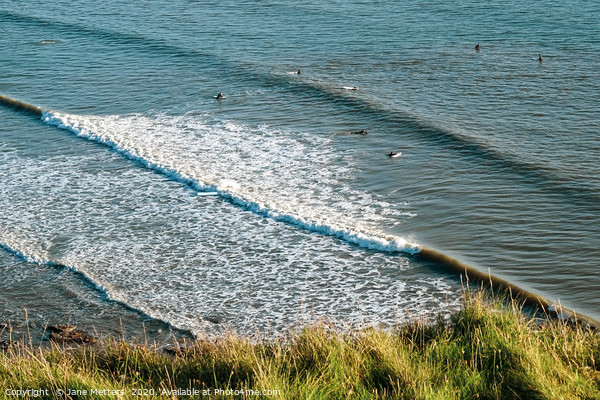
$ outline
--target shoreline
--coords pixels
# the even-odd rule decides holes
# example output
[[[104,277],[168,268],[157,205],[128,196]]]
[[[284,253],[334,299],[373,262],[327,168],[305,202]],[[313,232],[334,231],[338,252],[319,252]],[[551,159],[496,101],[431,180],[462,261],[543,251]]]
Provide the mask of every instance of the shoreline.
[[[275,340],[255,339],[232,334],[173,343],[171,348],[133,344],[123,340],[107,339],[84,345],[55,344],[45,347],[36,347],[26,343],[14,343],[0,350],[0,385],[6,390],[30,397],[54,398],[137,398],[141,395],[157,398],[283,398],[365,398],[380,399],[437,398],[444,399],[484,397],[489,398],[597,398],[600,394],[600,336],[590,328],[547,317],[543,321],[526,317],[521,302],[480,292],[464,294],[462,308],[447,321],[406,323],[390,331],[373,328],[342,332],[325,323],[302,327]]]
[[[384,245],[384,251],[401,251],[416,259],[432,262],[436,264],[436,268],[455,275],[460,279],[463,277],[490,285],[501,290],[509,290],[516,296],[522,296],[531,307],[540,307],[546,312],[555,313],[557,317],[563,317],[590,324],[596,327],[600,327],[600,322],[595,319],[563,307],[559,310],[555,310],[555,306],[547,299],[521,288],[510,282],[492,275],[483,273],[437,250],[423,246],[415,247],[409,243],[396,243]],[[312,231],[320,232],[321,228],[307,227],[288,217],[272,216],[270,210],[262,208],[253,203],[232,197],[227,199],[243,208],[250,208],[254,213]],[[41,108],[0,94],[0,104],[6,107],[29,115],[39,120],[45,111]],[[349,242],[352,245],[360,245],[352,235],[348,238],[345,231],[333,231],[322,234],[336,237]],[[149,169],[171,177],[171,171],[147,162],[143,165]],[[48,266],[69,269],[70,267],[47,261]],[[87,277],[85,273],[78,271],[74,271],[75,274],[79,273],[83,278],[88,279],[90,284],[94,284],[93,279]],[[73,128],[58,124],[59,129],[66,129],[77,133]],[[185,183],[187,180],[176,174],[175,180]],[[123,156],[131,158],[129,152],[124,152]],[[128,307],[124,302],[121,306]],[[10,253],[10,248],[5,246]]]
[[[101,340],[106,339],[124,340],[133,343],[156,343],[165,345],[182,340],[196,340],[199,336],[189,331],[175,327],[168,322],[153,318],[124,303],[107,298],[104,293],[86,280],[82,280],[79,272],[64,268],[47,268],[39,266],[45,273],[37,278],[39,282],[29,282],[31,295],[24,295],[17,290],[18,296],[11,296],[10,288],[4,288],[2,292],[6,302],[11,305],[0,314],[0,341],[27,338],[26,342],[40,344],[48,343],[48,327],[58,325],[74,326],[79,331]],[[435,268],[453,273],[456,279],[468,286],[498,293],[509,293],[512,298],[520,299],[527,308],[526,315],[542,315],[571,324],[580,324],[598,331],[600,324],[596,320],[559,306],[553,306],[548,300],[517,287],[509,282],[481,272],[457,260],[426,248],[413,257],[435,264]],[[221,327],[207,336],[216,337],[233,332],[226,324],[215,323]],[[45,298],[51,298],[56,301],[35,303],[32,296],[42,290],[47,293]],[[254,335],[269,337],[274,336],[272,332],[258,332]],[[57,283],[53,274],[62,274],[62,280]],[[421,320],[434,319],[422,315]],[[75,288],[68,286],[74,284],[79,286]]]

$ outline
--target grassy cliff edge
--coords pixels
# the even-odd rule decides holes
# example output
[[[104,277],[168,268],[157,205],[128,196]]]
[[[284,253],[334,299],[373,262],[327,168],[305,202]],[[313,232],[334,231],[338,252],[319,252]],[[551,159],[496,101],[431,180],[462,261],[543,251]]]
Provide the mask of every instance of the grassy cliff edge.
[[[332,399],[600,399],[600,335],[592,329],[551,318],[541,321],[526,317],[516,301],[491,301],[482,293],[465,296],[463,307],[448,321],[433,323],[416,322],[387,331],[372,328],[341,333],[324,323],[304,328],[277,341],[256,341],[234,335],[180,344],[169,352],[145,345],[135,345],[110,339],[92,345],[69,347],[55,345],[48,349],[15,342],[0,354],[0,398],[101,399],[159,398]]]

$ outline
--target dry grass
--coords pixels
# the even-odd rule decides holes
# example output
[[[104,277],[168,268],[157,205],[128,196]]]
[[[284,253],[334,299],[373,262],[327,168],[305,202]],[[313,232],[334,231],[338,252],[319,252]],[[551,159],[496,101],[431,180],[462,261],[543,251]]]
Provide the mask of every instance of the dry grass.
[[[449,321],[430,324],[416,323],[402,326],[392,331],[369,329],[347,333],[336,332],[325,324],[307,327],[279,341],[255,343],[246,338],[233,336],[202,340],[182,346],[172,355],[148,346],[135,346],[121,341],[107,340],[93,346],[36,348],[28,344],[15,344],[0,355],[0,383],[3,398],[14,398],[7,390],[23,390],[48,389],[48,395],[40,398],[141,398],[133,392],[153,394],[144,398],[201,398],[203,393],[205,398],[370,399],[600,399],[600,338],[596,331],[549,318],[542,324],[525,316],[517,303],[485,300],[483,293],[465,296],[463,308]],[[65,391],[79,390],[75,396],[57,396],[57,390]],[[280,394],[260,395],[258,391],[277,391]],[[174,397],[169,390],[179,390]]]

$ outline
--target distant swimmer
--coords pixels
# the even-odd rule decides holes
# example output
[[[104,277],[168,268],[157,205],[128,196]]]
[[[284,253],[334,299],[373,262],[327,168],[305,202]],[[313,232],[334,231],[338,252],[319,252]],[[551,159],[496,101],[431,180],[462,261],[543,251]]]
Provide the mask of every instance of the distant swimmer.
[[[367,132],[364,128],[363,130],[354,132],[350,132],[353,134],[357,134],[366,135],[367,133]]]
[[[543,60],[543,58],[541,54],[539,54],[538,59],[539,62],[542,62]]]
[[[222,92],[218,92],[220,93],[216,96],[214,97],[218,100],[221,100],[225,98],[225,97]]]
[[[480,49],[480,43],[478,43],[475,47],[475,48],[478,52]]]

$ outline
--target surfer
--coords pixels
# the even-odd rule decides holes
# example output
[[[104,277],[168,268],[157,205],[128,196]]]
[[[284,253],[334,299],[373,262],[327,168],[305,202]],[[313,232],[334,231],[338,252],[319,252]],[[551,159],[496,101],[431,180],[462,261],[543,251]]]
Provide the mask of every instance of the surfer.
[[[393,156],[397,155],[397,153],[393,151],[392,151],[388,154],[390,157],[395,157]]]
[[[541,54],[539,54],[538,59],[539,62],[543,62],[543,59]]]
[[[221,100],[224,99],[224,96],[222,92],[219,92],[219,93],[216,97],[217,100]]]
[[[351,132],[351,134],[357,134],[366,135],[367,133],[367,132],[364,128],[363,130],[355,132]]]
[[[298,76],[299,75],[301,74],[301,70],[299,68],[297,71]]]
[[[476,51],[479,51],[480,49],[480,43],[478,43],[475,47]]]
[[[359,89],[355,86],[350,90],[357,90]]]

